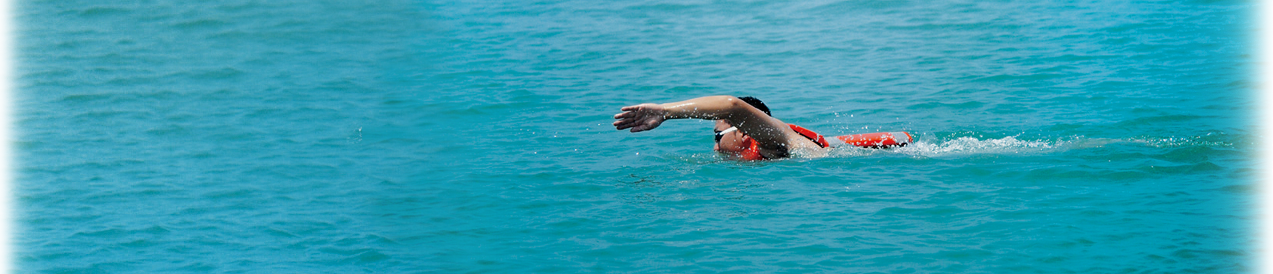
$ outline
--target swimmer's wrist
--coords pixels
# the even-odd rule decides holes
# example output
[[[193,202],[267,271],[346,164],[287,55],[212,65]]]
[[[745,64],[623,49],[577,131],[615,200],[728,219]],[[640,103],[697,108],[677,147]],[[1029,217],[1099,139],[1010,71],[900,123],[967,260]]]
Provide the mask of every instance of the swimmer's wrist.
[[[677,119],[676,115],[674,115],[674,112],[676,112],[676,106],[674,105],[670,105],[670,103],[667,103],[663,104],[659,104],[662,110],[662,114],[661,115],[663,119],[664,120]]]
[[[692,118],[699,118],[699,113],[697,113],[697,108],[694,108],[695,104],[683,102],[676,102],[672,103],[659,104],[663,109],[663,120]]]

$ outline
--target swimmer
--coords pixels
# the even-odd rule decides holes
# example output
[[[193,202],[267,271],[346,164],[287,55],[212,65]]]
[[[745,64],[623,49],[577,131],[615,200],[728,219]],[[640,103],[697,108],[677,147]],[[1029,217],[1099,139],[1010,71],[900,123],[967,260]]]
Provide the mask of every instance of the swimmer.
[[[829,146],[823,136],[797,126],[787,124],[780,120],[772,117],[764,103],[754,97],[708,96],[673,103],[655,104],[651,103],[622,107],[620,113],[613,117],[618,120],[613,123],[617,130],[629,129],[633,133],[655,129],[666,120],[691,118],[716,121],[714,127],[716,141],[713,150],[746,160],[780,159],[794,156],[805,157],[825,157]]]

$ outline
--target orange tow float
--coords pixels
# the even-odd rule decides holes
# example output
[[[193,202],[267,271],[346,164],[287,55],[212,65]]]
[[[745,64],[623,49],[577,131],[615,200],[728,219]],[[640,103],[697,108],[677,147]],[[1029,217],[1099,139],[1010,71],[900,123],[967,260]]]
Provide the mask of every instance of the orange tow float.
[[[847,144],[859,147],[870,148],[880,148],[901,147],[913,142],[912,136],[906,132],[880,132],[876,133],[872,133],[838,136],[835,138]]]

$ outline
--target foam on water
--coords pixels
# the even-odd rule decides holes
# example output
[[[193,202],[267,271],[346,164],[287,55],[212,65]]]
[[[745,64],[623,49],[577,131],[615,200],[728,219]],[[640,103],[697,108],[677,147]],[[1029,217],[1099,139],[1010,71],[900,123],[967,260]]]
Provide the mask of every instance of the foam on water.
[[[1156,147],[1168,148],[1173,147],[1188,147],[1192,146],[1211,147],[1223,147],[1225,148],[1239,146],[1239,145],[1253,147],[1253,144],[1244,138],[1232,138],[1224,134],[1208,133],[1204,135],[1185,137],[1167,137],[1163,138],[1147,137],[1130,138],[1128,141]]]
[[[925,141],[919,141],[907,146],[895,149],[898,153],[926,157],[936,157],[991,153],[999,154],[1020,153],[1040,153],[1057,148],[1053,142],[1019,140],[1011,136],[997,139],[979,139],[971,137],[960,137],[956,139],[938,143],[932,143]]]

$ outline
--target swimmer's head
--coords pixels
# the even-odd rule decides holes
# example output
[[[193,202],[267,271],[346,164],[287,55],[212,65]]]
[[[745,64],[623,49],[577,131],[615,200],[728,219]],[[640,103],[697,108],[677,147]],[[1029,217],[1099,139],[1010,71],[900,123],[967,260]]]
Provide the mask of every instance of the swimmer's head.
[[[734,154],[742,152],[745,148],[742,144],[744,135],[734,127],[724,120],[716,120],[713,129],[715,136],[715,141],[713,150],[724,153],[729,153]]]
[[[734,154],[740,153],[747,148],[743,144],[743,140],[746,135],[742,133],[724,120],[717,120],[712,131],[716,133],[714,146],[714,150],[720,152]],[[740,97],[739,99],[760,110],[766,114],[771,116],[769,108],[760,100],[754,97],[746,96],[748,97]]]

